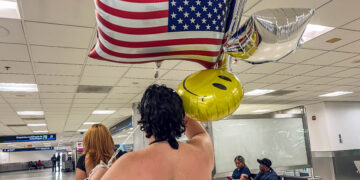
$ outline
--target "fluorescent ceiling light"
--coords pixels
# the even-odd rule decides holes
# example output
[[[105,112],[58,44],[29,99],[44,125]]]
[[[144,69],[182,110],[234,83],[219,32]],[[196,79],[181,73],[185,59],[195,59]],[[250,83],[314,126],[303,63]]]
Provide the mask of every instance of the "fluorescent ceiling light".
[[[264,109],[261,109],[257,110],[251,112],[258,113],[262,113],[269,112],[272,110]]]
[[[0,91],[11,92],[38,92],[37,84],[30,84],[14,83],[0,83]]]
[[[275,114],[275,116],[273,117],[278,118],[291,118],[295,115],[291,114]]]
[[[20,16],[18,8],[17,1],[15,0],[0,0],[0,16],[1,18],[5,18],[20,19]]]
[[[101,122],[86,122],[82,124],[87,125],[99,124]]]
[[[112,114],[116,111],[114,110],[96,110],[91,113],[93,114]]]
[[[260,89],[256,89],[245,93],[244,95],[247,96],[255,96],[267,94],[276,91],[274,90]]]
[[[40,116],[44,115],[44,112],[42,111],[17,111],[18,116],[19,115],[24,115],[22,116],[29,115],[36,115]]]
[[[121,135],[117,136],[117,138],[121,138],[128,137],[127,135]]]
[[[27,126],[34,127],[43,126],[47,126],[47,124],[27,124]]]
[[[339,96],[352,93],[354,92],[342,91],[337,91],[335,92],[329,93],[321,95],[319,96],[322,97],[332,97]]]
[[[38,131],[32,131],[35,133],[48,133],[48,131],[46,130],[42,130]]]
[[[323,26],[321,25],[312,24],[308,24],[306,28],[302,37],[302,43],[304,43],[317,37],[330,31],[334,29],[334,27]]]
[[[81,129],[77,130],[80,132],[85,132],[89,129]]]

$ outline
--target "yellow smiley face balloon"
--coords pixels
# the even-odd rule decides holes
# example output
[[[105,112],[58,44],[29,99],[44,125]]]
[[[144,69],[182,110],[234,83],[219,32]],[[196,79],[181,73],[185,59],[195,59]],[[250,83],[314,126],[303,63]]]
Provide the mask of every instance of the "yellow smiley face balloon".
[[[177,92],[183,100],[183,104],[186,114],[192,118],[201,121],[210,121],[219,120],[228,116],[232,114],[238,107],[243,97],[243,91],[242,86],[240,82],[235,75],[229,72],[225,69],[209,69],[207,70],[203,70],[190,75],[181,83],[177,89]]]

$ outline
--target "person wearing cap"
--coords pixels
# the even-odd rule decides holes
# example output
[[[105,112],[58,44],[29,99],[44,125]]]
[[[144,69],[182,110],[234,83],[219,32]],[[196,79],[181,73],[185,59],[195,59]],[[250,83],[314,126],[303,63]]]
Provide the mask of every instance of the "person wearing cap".
[[[244,157],[240,156],[236,156],[234,160],[236,167],[236,169],[234,170],[231,178],[227,178],[229,179],[236,180],[246,180],[250,179],[250,174],[251,174],[249,169],[245,163],[245,161]]]
[[[260,171],[257,175],[254,180],[278,180],[278,176],[275,171],[271,168],[272,163],[269,159],[265,158],[263,159],[257,159],[257,161],[260,165],[259,166]]]

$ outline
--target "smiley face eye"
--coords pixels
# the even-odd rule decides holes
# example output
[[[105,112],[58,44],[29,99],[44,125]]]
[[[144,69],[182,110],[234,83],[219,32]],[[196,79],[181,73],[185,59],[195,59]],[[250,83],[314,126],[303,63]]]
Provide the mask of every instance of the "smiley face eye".
[[[231,81],[231,79],[225,76],[219,75],[218,77],[224,80],[232,82]]]
[[[213,83],[212,85],[217,88],[221,89],[222,90],[227,90],[226,86],[223,85],[218,83]]]

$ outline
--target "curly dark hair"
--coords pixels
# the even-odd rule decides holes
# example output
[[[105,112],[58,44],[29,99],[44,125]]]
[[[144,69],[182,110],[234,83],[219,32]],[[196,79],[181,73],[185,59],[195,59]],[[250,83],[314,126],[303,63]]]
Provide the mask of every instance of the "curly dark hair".
[[[185,132],[185,125],[184,120],[185,113],[182,101],[180,97],[173,89],[169,88],[164,85],[153,84],[148,87],[145,92],[138,107],[141,115],[141,120],[137,122],[140,126],[141,130],[146,132],[146,137],[149,138],[154,135],[155,139],[156,140],[152,143],[162,141],[168,141],[169,145],[174,149],[178,149],[179,144],[175,139],[179,137]]]

